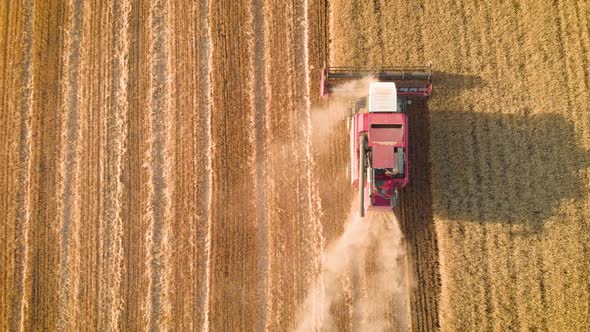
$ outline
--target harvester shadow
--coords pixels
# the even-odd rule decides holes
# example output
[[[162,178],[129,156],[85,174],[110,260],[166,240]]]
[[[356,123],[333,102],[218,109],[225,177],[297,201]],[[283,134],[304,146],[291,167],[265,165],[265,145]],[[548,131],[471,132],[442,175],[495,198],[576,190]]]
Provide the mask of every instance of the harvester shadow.
[[[450,219],[515,223],[524,221],[532,226],[541,226],[543,221],[550,217],[557,205],[566,200],[579,200],[586,196],[585,185],[579,171],[590,165],[588,152],[577,146],[573,124],[560,115],[546,114],[529,117],[501,114],[430,110],[431,131],[431,162],[433,201],[436,212]]]
[[[410,127],[409,158],[410,162],[410,183],[400,196],[399,206],[395,209],[408,249],[411,279],[416,281],[410,295],[412,310],[421,310],[421,315],[412,315],[412,325],[426,330],[439,328],[438,311],[441,282],[439,269],[437,237],[434,222],[434,216],[450,220],[483,223],[499,223],[525,225],[511,234],[518,236],[533,236],[543,230],[544,222],[554,214],[557,207],[565,201],[587,199],[588,195],[579,171],[590,166],[590,153],[576,144],[574,126],[563,116],[552,114],[522,116],[497,113],[475,113],[467,105],[457,105],[456,94],[485,88],[486,83],[478,76],[437,72],[433,74],[434,93],[429,102],[417,100],[408,108]]]
[[[542,231],[545,220],[555,215],[557,207],[567,201],[575,201],[587,198],[588,193],[580,171],[590,166],[590,153],[577,144],[574,125],[562,115],[551,113],[532,115],[521,115],[497,113],[485,113],[470,111],[469,106],[440,102],[452,99],[451,90],[480,88],[484,83],[478,77],[440,73],[436,79],[442,88],[436,90],[433,98],[440,98],[438,102],[431,102],[429,111],[430,131],[430,162],[432,201],[435,215],[440,215],[446,219],[517,224],[525,224],[526,233],[537,233]]]

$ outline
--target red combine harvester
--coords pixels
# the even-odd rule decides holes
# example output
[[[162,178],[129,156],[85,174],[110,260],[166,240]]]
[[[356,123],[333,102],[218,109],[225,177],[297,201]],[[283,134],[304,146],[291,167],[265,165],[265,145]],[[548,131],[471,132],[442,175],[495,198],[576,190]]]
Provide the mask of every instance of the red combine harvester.
[[[369,210],[392,210],[396,205],[399,190],[408,185],[408,122],[406,112],[407,105],[411,104],[412,98],[428,98],[432,90],[430,65],[423,67],[397,68],[324,68],[322,72],[321,89],[322,98],[332,94],[364,96],[354,101],[354,112],[349,123],[350,132],[351,179],[354,187],[359,188],[360,208],[361,218]],[[363,85],[346,83],[368,77],[372,79],[367,91],[354,91]]]

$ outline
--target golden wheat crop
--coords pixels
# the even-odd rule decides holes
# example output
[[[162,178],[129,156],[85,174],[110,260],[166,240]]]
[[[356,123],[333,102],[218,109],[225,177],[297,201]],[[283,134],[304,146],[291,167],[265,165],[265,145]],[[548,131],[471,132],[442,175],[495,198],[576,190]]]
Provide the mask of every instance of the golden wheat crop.
[[[428,1],[421,3],[349,3],[342,1],[334,5],[333,59],[336,65],[396,65],[433,63],[435,92],[428,104],[429,154],[417,158],[428,158],[430,168],[416,171],[430,173],[430,183],[421,189],[421,196],[431,196],[439,257],[441,286],[438,306],[440,326],[443,330],[584,330],[589,328],[589,284],[590,174],[590,101],[589,4],[584,1],[526,1],[476,2]],[[423,270],[419,280],[430,278]]]

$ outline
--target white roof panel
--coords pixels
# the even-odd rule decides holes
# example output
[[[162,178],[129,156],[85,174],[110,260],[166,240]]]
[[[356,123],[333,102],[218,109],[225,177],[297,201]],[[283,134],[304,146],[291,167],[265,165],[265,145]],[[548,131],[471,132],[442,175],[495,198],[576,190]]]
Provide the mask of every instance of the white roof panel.
[[[394,82],[374,82],[370,84],[368,108],[369,108],[369,112],[393,112],[397,111],[397,93],[396,86]]]

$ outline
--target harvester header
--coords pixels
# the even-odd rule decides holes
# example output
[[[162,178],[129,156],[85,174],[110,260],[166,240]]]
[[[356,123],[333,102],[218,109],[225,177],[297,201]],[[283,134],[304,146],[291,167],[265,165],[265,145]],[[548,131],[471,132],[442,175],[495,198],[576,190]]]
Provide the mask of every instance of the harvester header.
[[[326,97],[334,93],[351,94],[366,92],[366,87],[364,91],[356,91],[362,88],[358,85],[346,83],[365,78],[370,78],[375,81],[380,82],[395,82],[397,89],[398,96],[420,97],[418,96],[429,97],[432,91],[431,76],[431,65],[428,66],[400,67],[325,67],[322,71],[320,93],[322,97]]]

